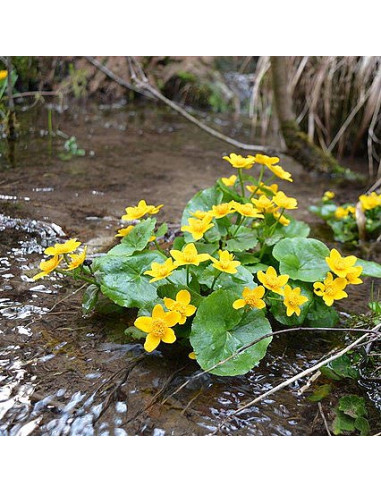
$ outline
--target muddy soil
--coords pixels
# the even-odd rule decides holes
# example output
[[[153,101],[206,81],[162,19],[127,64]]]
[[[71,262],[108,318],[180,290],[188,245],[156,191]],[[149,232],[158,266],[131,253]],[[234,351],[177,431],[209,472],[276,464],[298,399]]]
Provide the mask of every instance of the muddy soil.
[[[191,379],[200,372],[197,363],[188,359],[186,349],[170,350],[166,347],[147,355],[139,343],[132,343],[123,333],[132,320],[127,317],[83,316],[81,310],[82,287],[57,274],[35,283],[29,279],[37,272],[44,248],[62,238],[75,237],[89,245],[89,255],[100,254],[112,245],[125,208],[142,199],[154,204],[164,204],[159,220],[169,222],[172,231],[177,230],[183,208],[196,191],[212,185],[218,177],[231,175],[231,169],[221,156],[238,150],[207,135],[178,116],[156,106],[132,106],[121,103],[111,107],[81,106],[61,113],[53,109],[53,137],[47,132],[47,109],[42,107],[20,114],[20,136],[11,156],[3,139],[0,159],[0,235],[0,321],[0,435],[203,435],[215,432],[220,422],[239,406],[311,365],[331,350],[342,345],[350,337],[320,333],[275,337],[264,360],[246,376],[229,378],[207,375]],[[326,435],[324,423],[316,404],[307,400],[308,393],[298,394],[305,381],[300,381],[236,416],[220,432],[231,435]],[[355,199],[365,189],[361,183],[339,184],[325,177],[307,174],[294,162],[283,158],[283,166],[294,175],[294,183],[282,182],[282,189],[298,199],[299,207],[294,216],[309,223],[315,236],[334,245],[328,230],[307,209],[328,189],[335,191],[346,201]],[[367,397],[372,432],[379,432],[380,393],[373,384],[357,383],[337,382],[334,392],[323,406],[329,423],[334,417],[333,410],[341,394],[354,393]],[[347,313],[364,313],[368,308],[370,281],[351,287],[349,300],[338,307]],[[63,134],[76,137],[78,146],[86,150],[86,156],[63,160],[58,157],[63,151]],[[213,123],[235,138],[250,142],[250,129],[221,118]],[[173,396],[175,389],[190,378],[188,386]],[[372,250],[370,259],[380,261],[379,253]],[[350,163],[357,171],[361,169],[362,163]]]

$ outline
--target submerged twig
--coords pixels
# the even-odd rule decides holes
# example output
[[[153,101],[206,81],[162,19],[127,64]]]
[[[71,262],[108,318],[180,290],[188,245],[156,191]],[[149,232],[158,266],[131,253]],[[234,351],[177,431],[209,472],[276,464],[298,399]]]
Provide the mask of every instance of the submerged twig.
[[[369,331],[373,334],[377,332],[381,326],[381,323],[371,330],[367,330],[365,334],[349,345],[335,354],[309,368],[286,380],[270,390],[267,391],[261,395],[242,406],[233,412],[226,418],[222,421],[214,432],[209,435],[213,435],[220,431],[221,427],[239,413],[259,402],[278,391],[298,380],[314,372],[329,363],[337,359],[357,346],[367,337],[369,336]]]
[[[289,328],[266,334],[256,339],[252,342],[245,345],[233,353],[225,359],[217,363],[205,370],[193,376],[181,385],[170,395],[162,402],[165,403],[168,399],[176,394],[184,388],[192,381],[206,374],[234,358],[241,353],[262,340],[271,337],[291,332],[300,331],[331,331],[354,332],[370,334],[374,334],[374,329],[371,330],[358,328],[339,328],[317,327],[295,327],[293,328]]]
[[[331,433],[329,429],[328,423],[326,419],[325,415],[322,408],[321,402],[318,402],[318,406],[320,414],[324,423],[324,425],[328,435],[331,436]]]

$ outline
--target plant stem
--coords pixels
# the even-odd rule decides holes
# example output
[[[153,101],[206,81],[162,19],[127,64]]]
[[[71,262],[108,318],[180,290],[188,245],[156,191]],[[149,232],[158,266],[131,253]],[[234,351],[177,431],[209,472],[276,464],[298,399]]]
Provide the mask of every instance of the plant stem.
[[[273,234],[276,228],[276,227],[280,220],[285,210],[285,208],[283,208],[281,212],[276,221],[270,230],[269,236],[267,237],[271,237]]]
[[[244,183],[242,173],[242,169],[238,169],[238,175],[240,183],[241,189],[242,197],[245,197]]]
[[[189,286],[189,272],[190,274],[189,270],[190,266],[188,265],[186,265],[186,281],[188,288]]]
[[[56,271],[67,276],[69,276],[75,279],[82,280],[88,283],[90,283],[99,286],[99,283],[94,280],[82,275],[75,274],[68,271],[57,269]]]
[[[160,247],[156,239],[152,242],[154,242],[155,246],[159,252],[165,255],[166,256],[167,256],[163,249]]]
[[[215,277],[213,282],[211,286],[211,290],[213,290],[214,287],[217,280],[221,274],[223,272],[219,272],[216,277]]]
[[[250,196],[249,199],[250,201],[253,196],[254,196],[260,187],[260,183],[261,184],[264,172],[264,166],[261,166],[261,169],[260,174],[258,179],[258,183],[256,188]]]

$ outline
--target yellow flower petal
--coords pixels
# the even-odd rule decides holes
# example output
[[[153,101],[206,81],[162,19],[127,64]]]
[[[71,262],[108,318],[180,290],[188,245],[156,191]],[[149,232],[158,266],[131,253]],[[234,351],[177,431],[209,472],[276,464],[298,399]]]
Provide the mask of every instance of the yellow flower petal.
[[[159,344],[160,344],[161,338],[160,338],[149,333],[146,338],[146,340],[144,344],[144,348],[147,352],[151,352],[156,349]]]
[[[142,331],[149,333],[152,329],[152,318],[147,316],[141,316],[136,319],[134,323],[135,326]]]
[[[162,339],[163,342],[171,344],[175,342],[176,340],[176,336],[174,330],[173,330],[170,328],[168,328],[165,333]]]

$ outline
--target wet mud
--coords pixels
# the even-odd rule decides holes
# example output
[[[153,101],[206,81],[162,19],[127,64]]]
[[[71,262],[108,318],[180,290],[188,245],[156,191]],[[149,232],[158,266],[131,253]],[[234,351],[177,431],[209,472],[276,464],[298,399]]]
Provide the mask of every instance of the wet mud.
[[[211,137],[179,117],[155,106],[122,105],[110,107],[85,106],[61,113],[53,111],[53,136],[47,133],[47,110],[41,107],[20,116],[20,136],[10,162],[5,141],[1,140],[0,218],[0,435],[204,435],[216,432],[229,435],[327,435],[317,404],[307,400],[308,393],[299,394],[306,380],[299,381],[235,416],[219,430],[218,425],[240,406],[315,363],[334,348],[343,346],[348,336],[320,332],[283,335],[274,338],[267,355],[257,367],[244,376],[225,378],[209,375],[198,377],[199,367],[187,357],[189,349],[164,347],[147,355],[139,344],[124,336],[124,329],[132,323],[128,313],[121,317],[100,315],[82,316],[81,307],[82,285],[56,274],[32,283],[45,248],[60,239],[75,237],[88,245],[90,255],[100,254],[112,246],[124,209],[142,199],[154,204],[164,204],[159,220],[169,222],[171,232],[178,230],[182,209],[196,191],[212,185],[218,177],[231,175],[230,166],[220,157],[238,150]],[[297,164],[286,159],[282,163],[293,175],[295,183],[282,183],[282,189],[298,199],[299,207],[294,216],[309,223],[315,236],[334,245],[327,229],[307,209],[329,188],[349,201],[364,191],[363,184],[355,183],[345,187],[326,178],[305,173]],[[376,386],[345,381],[336,383],[335,392],[325,405],[326,418],[331,422],[339,395],[350,392],[367,397],[372,433],[379,432],[380,393]],[[338,308],[348,313],[366,313],[371,285],[367,280],[362,286],[351,286],[349,300]],[[58,156],[63,152],[64,135],[76,137],[78,146],[86,150],[86,156],[62,160]],[[236,138],[250,142],[250,129],[221,119],[212,123]],[[379,252],[370,251],[368,259],[379,260]],[[187,380],[188,386],[174,393]]]

